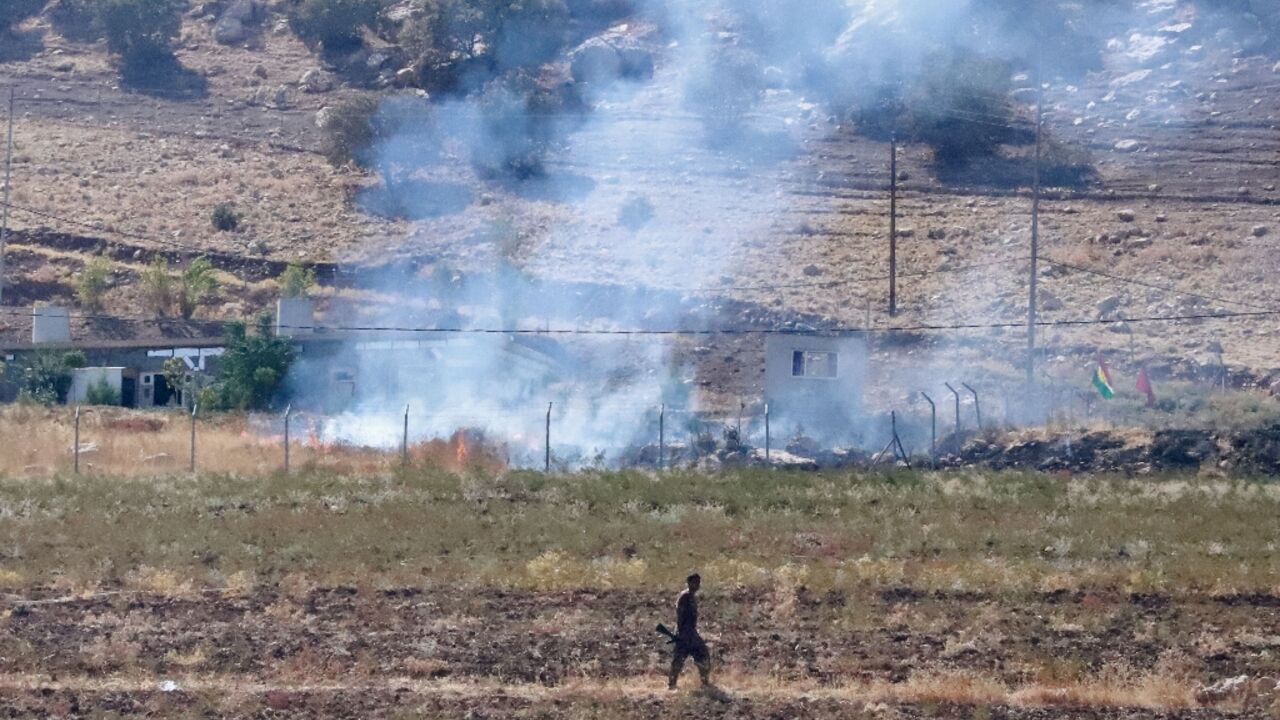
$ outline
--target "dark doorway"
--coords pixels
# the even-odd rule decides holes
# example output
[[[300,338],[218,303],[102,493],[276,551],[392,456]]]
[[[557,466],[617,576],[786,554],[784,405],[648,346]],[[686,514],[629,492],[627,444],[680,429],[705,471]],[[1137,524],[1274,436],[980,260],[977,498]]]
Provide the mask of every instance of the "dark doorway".
[[[167,381],[164,375],[158,373],[154,375],[154,382],[153,401],[154,405],[158,407],[165,407],[169,405],[170,400],[174,394]]]
[[[137,389],[137,379],[133,377],[123,377],[121,383],[121,405],[126,408],[134,408],[136,405]]]

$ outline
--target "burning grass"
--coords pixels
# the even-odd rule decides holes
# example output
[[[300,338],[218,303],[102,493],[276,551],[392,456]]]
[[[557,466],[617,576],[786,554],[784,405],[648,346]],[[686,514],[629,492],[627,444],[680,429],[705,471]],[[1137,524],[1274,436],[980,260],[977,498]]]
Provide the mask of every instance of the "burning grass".
[[[125,411],[117,408],[89,407],[83,409],[80,420],[80,472],[85,475],[120,477],[146,477],[189,471],[191,461],[191,417],[181,410],[167,413]],[[278,417],[269,418],[232,415],[199,416],[196,421],[196,467],[202,472],[260,476],[284,470],[283,423]],[[52,477],[71,474],[74,466],[75,410],[21,405],[0,408],[0,432],[6,437],[23,437],[23,442],[0,445],[0,471],[11,477]],[[403,464],[401,453],[325,442],[308,417],[296,417],[291,421],[290,462],[293,469],[331,472],[342,475],[386,473]],[[461,430],[450,437],[414,443],[408,449],[409,462],[454,471],[467,470],[497,472],[506,465],[499,451],[477,433]]]

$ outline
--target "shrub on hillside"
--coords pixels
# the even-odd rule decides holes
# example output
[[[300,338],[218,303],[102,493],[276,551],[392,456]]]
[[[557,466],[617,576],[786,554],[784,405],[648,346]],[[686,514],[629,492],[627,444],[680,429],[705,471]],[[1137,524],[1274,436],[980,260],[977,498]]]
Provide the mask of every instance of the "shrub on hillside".
[[[299,263],[289,263],[285,270],[278,279],[281,296],[285,298],[294,298],[305,297],[309,291],[316,283],[315,269],[305,267]]]
[[[24,20],[40,12],[44,8],[45,0],[4,0],[0,5],[0,32],[7,31]]]
[[[91,41],[101,37],[101,31],[96,22],[97,7],[94,0],[56,0],[50,10],[49,17],[55,29],[66,38],[77,41]]]
[[[370,27],[375,23],[382,8],[382,0],[304,0],[289,15],[290,26],[299,37],[305,41],[319,44],[329,51],[341,50],[358,46],[362,43],[361,30]]]
[[[403,27],[400,33],[400,42],[415,58],[423,85],[433,90],[479,91],[486,80],[508,71],[536,68],[546,62],[564,45],[570,12],[564,0],[419,0],[414,19]]]
[[[184,8],[183,0],[99,0],[96,12],[96,22],[107,42],[108,49],[121,59],[122,73],[126,78],[144,78],[171,69],[176,63],[170,42],[179,35],[181,27],[181,13]]]
[[[344,101],[328,110],[325,116],[322,129],[321,152],[332,165],[339,167],[350,164],[365,167],[371,165],[371,151],[375,136],[374,122],[379,106],[378,98],[371,96],[358,96]]]
[[[140,272],[140,282],[145,301],[155,314],[163,317],[169,313],[175,299],[175,281],[170,269],[168,260],[161,255],[157,254],[149,265]]]
[[[190,319],[198,308],[212,298],[216,292],[219,284],[215,275],[212,263],[206,256],[200,256],[190,262],[179,278],[177,293],[179,313],[183,319]]]
[[[76,282],[76,291],[81,307],[90,312],[97,312],[102,310],[105,294],[110,284],[110,278],[113,271],[113,265],[109,259],[99,256],[89,260],[81,271]]]
[[[233,231],[237,229],[241,218],[230,203],[222,203],[215,207],[211,214],[211,222],[214,228],[220,231],[227,232]]]

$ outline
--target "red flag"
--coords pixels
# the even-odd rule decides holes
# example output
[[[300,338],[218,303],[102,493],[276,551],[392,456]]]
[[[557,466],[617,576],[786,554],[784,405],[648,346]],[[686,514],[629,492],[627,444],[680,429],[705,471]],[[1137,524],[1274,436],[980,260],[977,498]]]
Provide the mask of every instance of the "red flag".
[[[1137,390],[1147,396],[1147,406],[1152,408],[1156,403],[1156,398],[1146,368],[1141,368],[1137,378]]]

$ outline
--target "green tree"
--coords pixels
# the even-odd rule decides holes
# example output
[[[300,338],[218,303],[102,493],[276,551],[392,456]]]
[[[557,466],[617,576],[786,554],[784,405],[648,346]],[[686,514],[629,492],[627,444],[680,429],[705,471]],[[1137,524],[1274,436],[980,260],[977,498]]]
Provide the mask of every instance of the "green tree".
[[[178,295],[179,314],[184,319],[190,319],[199,307],[213,297],[219,286],[212,264],[208,257],[201,255],[190,262],[179,278]]]
[[[46,405],[64,402],[72,383],[72,371],[82,367],[87,363],[83,352],[75,351],[68,353],[42,352],[34,355],[23,369],[18,401]]]
[[[564,0],[420,0],[413,20],[405,25],[400,34],[400,41],[416,58],[421,75],[432,88],[452,89],[464,74],[463,69],[475,65],[490,66],[499,72],[536,68],[553,56],[565,43],[569,11]]]
[[[322,128],[321,151],[328,161],[336,167],[352,164],[363,167],[370,166],[372,157],[370,153],[376,137],[375,120],[380,101],[374,96],[361,95],[341,102],[328,111]]]
[[[4,0],[0,5],[0,32],[6,32],[24,20],[40,12],[45,4],[45,0]]]
[[[86,387],[85,404],[94,405],[117,406],[121,404],[121,393],[104,378],[100,378]]]
[[[102,310],[104,297],[110,283],[110,277],[113,271],[113,263],[107,258],[98,256],[91,259],[86,263],[77,280],[76,287],[77,294],[81,307],[89,312],[98,312]]]
[[[330,51],[354,47],[361,44],[361,30],[371,26],[375,23],[382,8],[382,0],[304,0],[290,13],[289,22],[295,33],[305,41],[318,43]]]
[[[175,280],[170,270],[169,262],[164,256],[157,254],[153,258],[150,264],[140,272],[140,281],[144,297],[147,303],[158,316],[166,316],[172,308],[175,298]]]
[[[314,268],[307,268],[299,263],[290,262],[278,280],[280,287],[281,296],[285,298],[293,298],[304,297],[316,283],[316,276]]]
[[[236,230],[239,226],[241,218],[239,214],[235,210],[233,205],[229,203],[222,203],[215,207],[211,214],[211,222],[214,228],[220,231],[229,232]]]
[[[256,333],[249,335],[243,323],[229,323],[226,329],[227,347],[220,359],[221,376],[216,389],[219,407],[230,410],[261,410],[269,407],[286,376],[293,358],[293,350],[288,340],[274,335],[272,331],[271,316],[264,314],[257,319]]]
[[[934,148],[935,160],[943,165],[958,165],[976,157],[991,155],[1012,138],[1012,108],[1009,100],[1011,70],[1004,60],[985,57],[966,50],[948,50],[932,54],[925,62],[926,69],[918,78],[906,99],[909,134]]]
[[[170,42],[178,36],[181,28],[181,13],[186,5],[180,0],[99,0],[95,20],[106,39],[109,50],[121,59],[125,77],[141,77],[154,72],[159,68],[172,66],[175,61]]]

